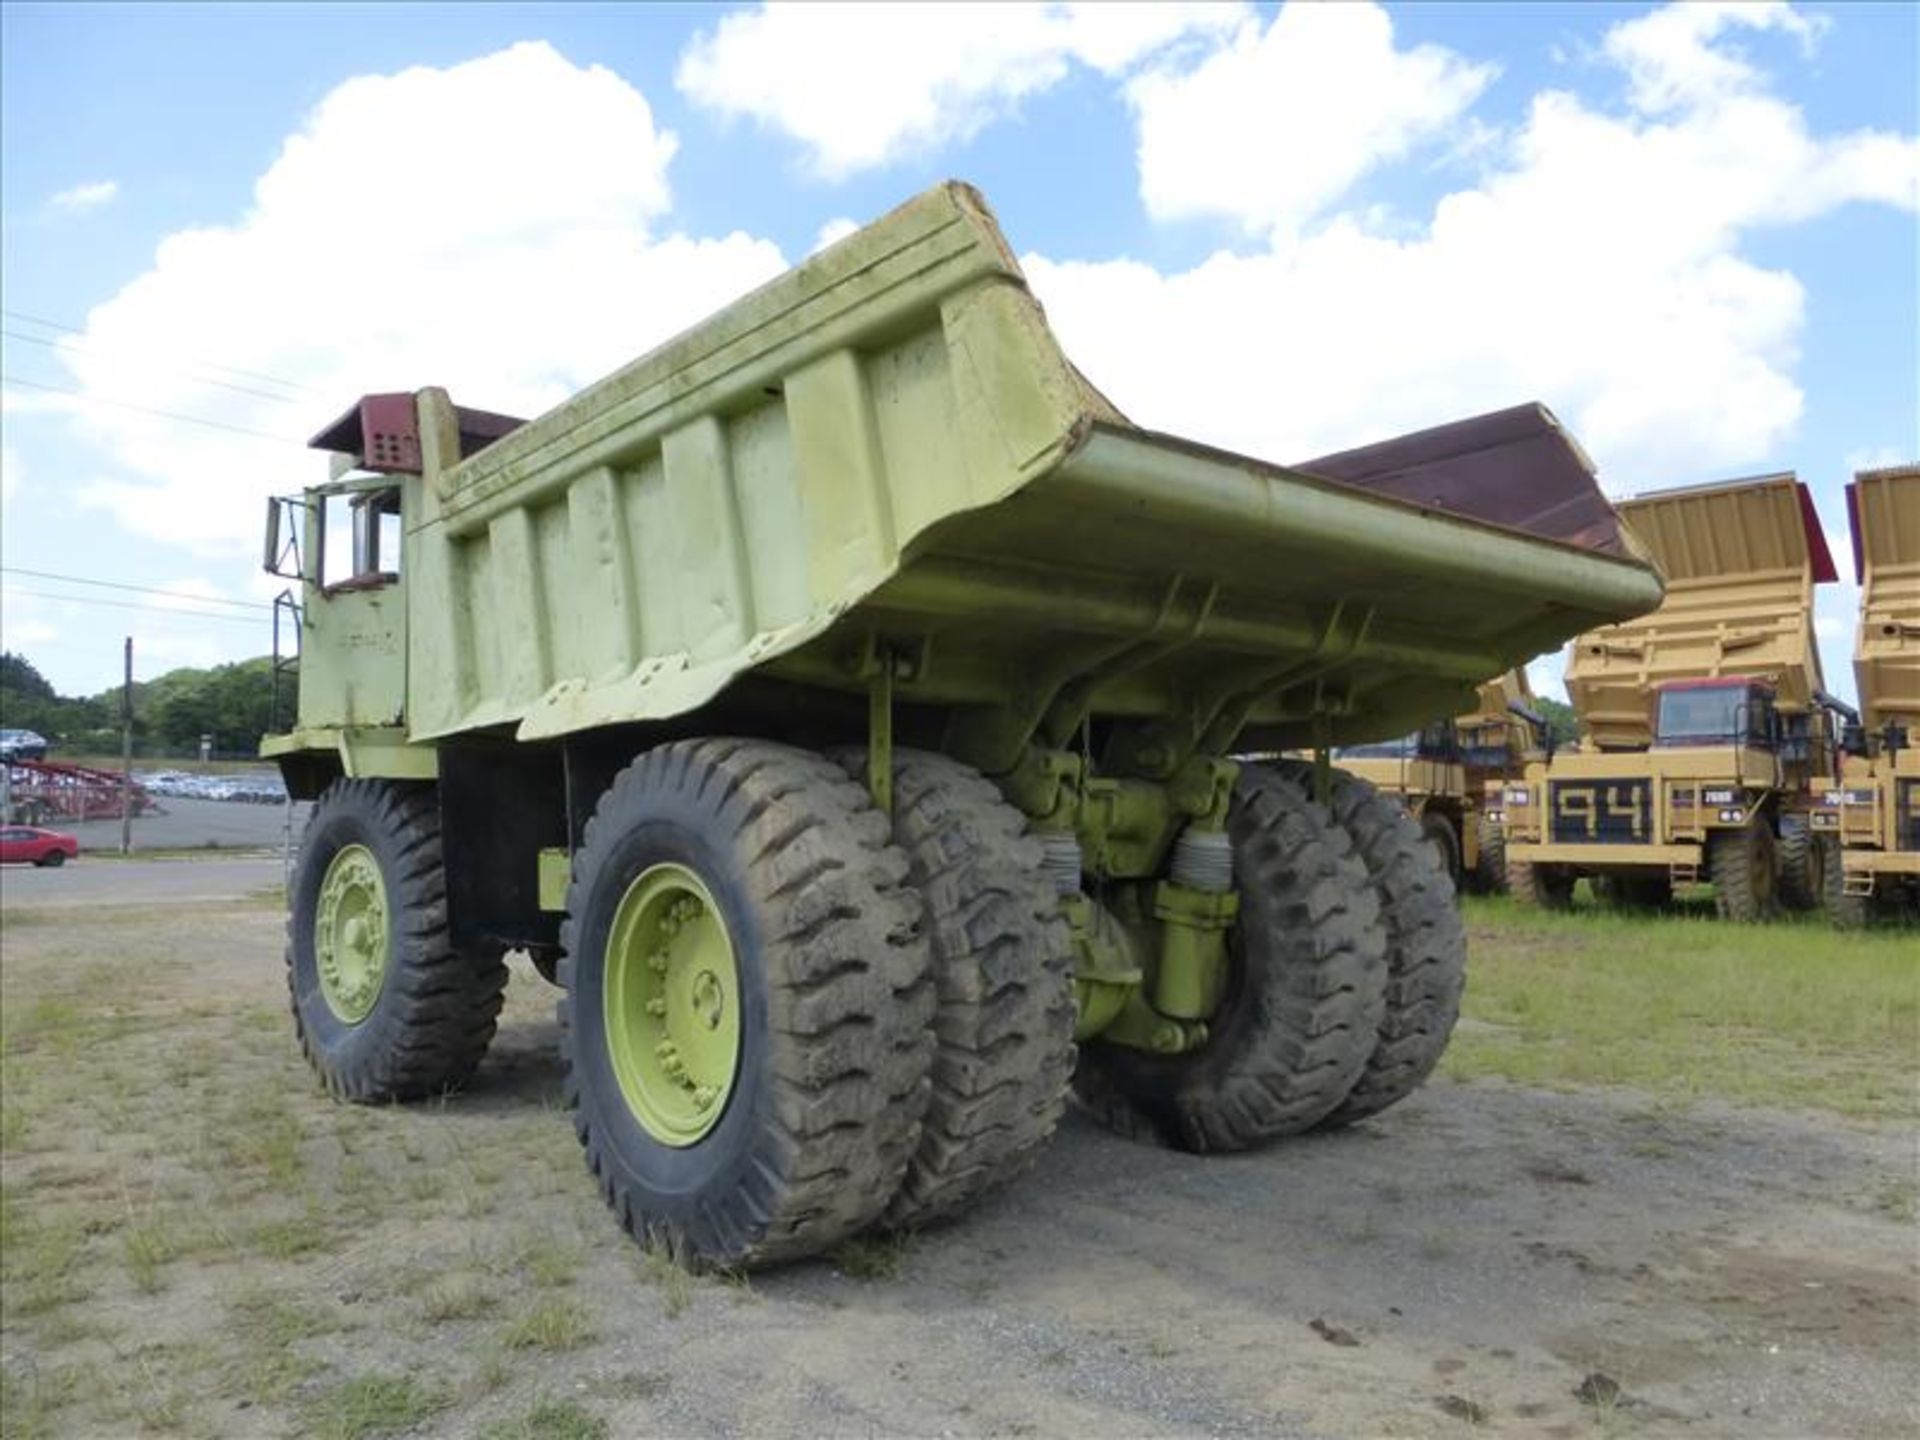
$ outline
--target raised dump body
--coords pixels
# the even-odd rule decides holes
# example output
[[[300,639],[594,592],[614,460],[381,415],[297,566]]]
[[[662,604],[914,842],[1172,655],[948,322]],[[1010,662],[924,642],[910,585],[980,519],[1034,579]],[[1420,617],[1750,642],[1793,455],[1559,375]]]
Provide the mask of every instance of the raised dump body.
[[[1619,501],[1618,513],[1659,565],[1667,581],[1667,596],[1657,611],[1580,636],[1569,652],[1565,683],[1590,745],[1603,749],[1633,749],[1652,744],[1658,688],[1667,682],[1739,676],[1763,677],[1772,685],[1780,712],[1805,714],[1823,685],[1813,629],[1812,587],[1838,578],[1807,488],[1790,473],[1664,491]]]
[[[960,705],[1002,693],[1006,675],[1034,670],[1108,673],[1097,708],[1149,715],[1187,706],[1196,691],[1250,702],[1249,723],[1289,726],[1306,742],[1317,714],[1339,739],[1376,737],[1464,703],[1473,683],[1604,617],[1646,608],[1655,592],[1643,566],[1388,501],[1343,485],[1130,427],[1067,363],[977,195],[953,185],[936,189],[535,421],[456,461],[454,410],[427,391],[419,441],[428,477],[408,515],[406,655],[388,654],[392,682],[302,687],[302,727],[402,724],[414,742],[510,723],[523,740],[682,714],[707,702],[749,668],[859,690],[840,653],[850,633],[936,636],[939,657],[899,698]]]
[[[1847,492],[1856,577],[1862,590],[1854,659],[1861,723],[1857,752],[1847,755],[1840,784],[1827,791],[1813,817],[1817,830],[1838,842],[1826,864],[1828,909],[1838,925],[1857,926],[1879,915],[1915,920],[1920,914],[1920,735],[1920,464],[1859,472]]]
[[[530,423],[454,406],[442,390],[368,397],[315,442],[335,455],[334,480],[301,496],[298,564],[270,523],[269,560],[303,580],[298,725],[264,746],[316,810],[291,887],[289,967],[296,1023],[311,1063],[341,1095],[372,1101],[440,1092],[479,1064],[501,1000],[503,949],[521,947],[559,984],[568,1094],[591,1167],[627,1228],[697,1261],[750,1265],[811,1252],[871,1223],[921,1225],[1019,1170],[1051,1132],[1071,1083],[1103,1119],[1193,1149],[1233,1149],[1374,1113],[1410,1092],[1438,1060],[1457,1009],[1465,947],[1448,884],[1400,809],[1326,767],[1238,766],[1234,753],[1377,738],[1469,705],[1476,684],[1572,634],[1655,606],[1660,579],[1617,533],[1580,452],[1538,405],[1410,436],[1337,481],[1132,427],[1067,363],[979,195],[950,184],[929,192]]]
[[[1902,726],[1920,738],[1920,465],[1907,465],[1860,472],[1847,491],[1856,576],[1862,592],[1854,662],[1861,721],[1869,735],[1882,733],[1889,724]]]
[[[1526,784],[1509,788],[1506,813],[1510,887],[1525,902],[1565,906],[1582,875],[1623,901],[1665,902],[1674,886],[1711,878],[1722,915],[1760,919],[1781,905],[1811,909],[1822,894],[1821,862],[1809,819],[1815,788],[1824,791],[1837,769],[1835,705],[1825,694],[1813,628],[1813,587],[1836,577],[1807,489],[1792,475],[1782,474],[1647,494],[1620,503],[1620,515],[1668,577],[1667,598],[1650,614],[1583,635],[1572,645],[1565,681],[1589,743],[1528,768]]]

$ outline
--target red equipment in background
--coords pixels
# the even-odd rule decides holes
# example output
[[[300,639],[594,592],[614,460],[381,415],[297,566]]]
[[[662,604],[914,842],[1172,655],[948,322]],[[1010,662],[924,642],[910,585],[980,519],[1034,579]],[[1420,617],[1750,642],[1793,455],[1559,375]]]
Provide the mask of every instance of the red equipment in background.
[[[117,818],[122,812],[123,777],[116,773],[60,762],[14,760],[6,763],[8,774],[7,796],[11,813],[0,818],[8,823],[34,825],[53,819],[76,821]],[[131,792],[131,813],[136,816],[157,810],[157,804],[142,786],[134,781]]]

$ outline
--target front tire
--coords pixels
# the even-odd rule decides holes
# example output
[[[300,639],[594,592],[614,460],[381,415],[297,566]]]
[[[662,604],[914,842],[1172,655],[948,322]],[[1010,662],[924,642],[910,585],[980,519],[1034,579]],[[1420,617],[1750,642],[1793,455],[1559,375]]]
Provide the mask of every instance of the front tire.
[[[1772,918],[1778,911],[1778,898],[1775,886],[1778,870],[1774,834],[1763,816],[1754,816],[1741,829],[1716,832],[1710,840],[1708,855],[1710,875],[1714,887],[1716,911],[1721,918],[1742,923],[1760,922]]]
[[[1840,930],[1862,930],[1871,925],[1876,917],[1875,897],[1871,895],[1849,894],[1845,891],[1844,858],[1841,846],[1836,841],[1820,847],[1822,864],[1825,907],[1832,924]]]
[[[1565,912],[1572,907],[1574,890],[1577,879],[1576,873],[1561,866],[1512,859],[1510,853],[1506,863],[1508,890],[1515,903],[1523,908]]]
[[[1800,814],[1781,817],[1777,847],[1778,864],[1777,889],[1779,901],[1787,910],[1804,913],[1820,908],[1825,888],[1823,845],[1816,841],[1807,819]]]
[[[562,941],[560,1008],[566,1096],[590,1169],[623,1226],[641,1244],[661,1244],[687,1263],[747,1267],[813,1254],[878,1219],[898,1189],[917,1144],[928,1097],[934,999],[918,896],[906,882],[908,864],[863,788],[825,758],[767,742],[709,739],[662,745],[627,766],[600,799],[575,858]]]
[[[66,862],[66,856],[63,851],[55,850],[46,853],[35,863],[42,868],[61,868]]]
[[[1376,1047],[1386,1003],[1386,939],[1372,882],[1346,834],[1324,809],[1279,775],[1243,765],[1228,820],[1240,914],[1228,937],[1229,983],[1205,1044],[1188,1054],[1167,1057],[1098,1041],[1083,1048],[1074,1087],[1088,1108],[1107,1125],[1129,1136],[1152,1134],[1179,1148],[1195,1151],[1240,1151],[1310,1129],[1333,1112],[1354,1088]]]
[[[1420,817],[1418,826],[1427,843],[1434,852],[1441,869],[1448,879],[1455,896],[1459,894],[1463,884],[1463,853],[1460,838],[1451,821],[1442,813],[1430,811]]]
[[[450,942],[438,805],[432,787],[370,779],[341,779],[330,785],[315,804],[292,875],[287,966],[292,1011],[303,1053],[328,1089],[343,1099],[368,1103],[422,1098],[461,1084],[474,1072],[494,1034],[508,975],[499,950],[465,953]]]
[[[1478,862],[1474,874],[1477,889],[1484,894],[1505,894],[1508,890],[1505,831],[1502,823],[1481,812],[1474,821],[1478,827]]]

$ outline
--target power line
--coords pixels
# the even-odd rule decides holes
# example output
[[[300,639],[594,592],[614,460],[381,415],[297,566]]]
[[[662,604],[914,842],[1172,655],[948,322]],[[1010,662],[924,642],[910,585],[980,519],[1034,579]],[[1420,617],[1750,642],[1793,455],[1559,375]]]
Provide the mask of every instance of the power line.
[[[322,393],[314,387],[263,372],[220,364],[191,357],[184,357],[205,368],[224,371],[229,374],[262,381],[317,395]],[[9,309],[0,309],[0,314],[13,319],[74,335],[86,336],[88,332],[80,327]]]
[[[42,579],[193,601],[204,604],[217,604],[253,610],[269,611],[274,607],[262,602],[250,602],[217,596],[198,595],[191,592],[183,592],[25,568],[0,565],[0,571]]]
[[[139,611],[153,614],[226,621],[258,626],[263,622],[253,617],[218,612],[174,608],[129,601],[121,601],[85,596],[64,595],[56,593],[10,588],[0,594],[95,606]]]
[[[219,387],[239,393],[289,404],[302,403],[284,394],[212,378],[187,375],[182,377],[193,384]],[[0,327],[0,336],[48,347],[63,353],[98,356],[103,352],[91,347],[68,345],[63,348],[60,341]]]
[[[305,442],[290,436],[280,435],[115,399],[90,394],[74,388],[56,386],[0,373],[0,383],[24,386],[31,389],[77,397],[91,404],[102,405],[247,436],[272,440],[306,449]]]

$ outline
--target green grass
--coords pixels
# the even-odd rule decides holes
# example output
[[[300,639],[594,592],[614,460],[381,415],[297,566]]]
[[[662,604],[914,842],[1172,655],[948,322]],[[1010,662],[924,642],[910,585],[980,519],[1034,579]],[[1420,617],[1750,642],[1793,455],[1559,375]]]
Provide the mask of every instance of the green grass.
[[[1610,1085],[1687,1099],[1712,1095],[1742,1103],[1827,1109],[1852,1117],[1915,1117],[1917,1057],[1920,1053],[1920,963],[1912,935],[1838,933],[1818,919],[1742,927],[1697,914],[1642,915],[1591,910],[1539,915],[1498,899],[1467,905],[1471,943],[1465,1019],[1445,1060],[1445,1073],[1461,1079],[1492,1075],[1535,1086]]]
[[[522,1312],[507,1325],[500,1336],[501,1343],[511,1350],[534,1350],[549,1352],[572,1350],[590,1343],[596,1336],[589,1313],[579,1302],[555,1297],[541,1302]]]
[[[480,1432],[482,1440],[605,1440],[610,1433],[608,1423],[571,1402],[542,1400],[525,1413],[490,1425]]]
[[[325,1440],[354,1440],[397,1433],[415,1427],[443,1408],[446,1402],[444,1395],[405,1376],[371,1375],[340,1383],[323,1390],[308,1404],[304,1416],[308,1432]]]

